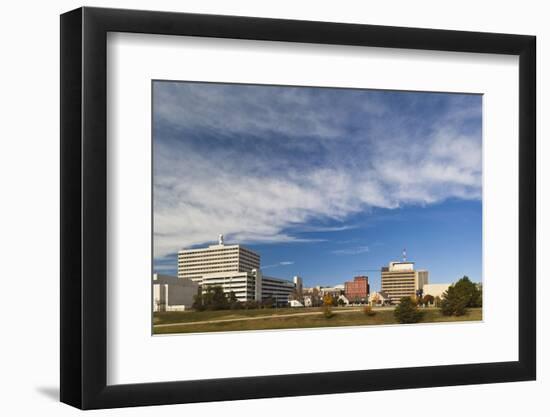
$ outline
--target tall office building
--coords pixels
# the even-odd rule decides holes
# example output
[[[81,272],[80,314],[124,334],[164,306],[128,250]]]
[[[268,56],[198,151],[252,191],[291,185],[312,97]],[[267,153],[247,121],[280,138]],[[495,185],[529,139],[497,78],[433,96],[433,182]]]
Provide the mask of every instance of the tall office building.
[[[416,296],[420,290],[422,290],[424,285],[428,283],[428,271],[424,270],[415,271],[414,266],[414,262],[408,262],[404,260],[403,262],[390,262],[388,267],[382,267],[381,272],[381,290],[387,294],[389,299],[392,304],[397,304],[402,297],[409,297]]]
[[[223,235],[220,235],[217,245],[211,245],[206,248],[190,249],[181,250],[178,254],[178,278],[186,278],[197,282],[201,282],[203,275],[214,274],[222,274],[249,273],[260,268],[260,256],[254,252],[239,245],[224,245]]]
[[[178,252],[178,278],[189,279],[201,285],[203,290],[210,286],[221,286],[225,293],[233,292],[239,301],[261,301],[271,297],[278,304],[286,304],[290,295],[296,287],[297,283],[277,278],[264,276],[260,268],[260,255],[240,245],[225,245],[223,235],[219,235],[218,244],[196,249],[185,249]]]

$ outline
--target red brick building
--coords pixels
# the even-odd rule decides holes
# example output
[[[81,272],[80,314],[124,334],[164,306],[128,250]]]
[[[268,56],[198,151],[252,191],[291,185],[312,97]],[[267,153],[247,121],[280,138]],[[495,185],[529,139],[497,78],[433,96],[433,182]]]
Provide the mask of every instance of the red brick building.
[[[345,296],[351,303],[358,302],[368,302],[368,297],[370,290],[367,276],[356,276],[353,281],[349,281],[345,282]]]

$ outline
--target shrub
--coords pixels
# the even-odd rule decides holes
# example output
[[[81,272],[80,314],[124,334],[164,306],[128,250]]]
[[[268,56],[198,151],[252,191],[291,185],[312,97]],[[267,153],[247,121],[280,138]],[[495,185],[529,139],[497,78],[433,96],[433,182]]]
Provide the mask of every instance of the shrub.
[[[338,306],[338,302],[337,298],[328,293],[323,296],[323,304],[325,305],[334,306]]]
[[[375,316],[376,314],[376,313],[369,304],[363,308],[363,310],[364,314],[368,316]]]
[[[481,307],[482,295],[481,289],[475,284],[470,281],[468,277],[464,276],[464,277],[451,286],[443,293],[443,297],[441,301],[441,311],[443,315],[452,316],[450,315],[459,316],[466,314],[468,307]]]
[[[329,304],[325,304],[323,307],[323,314],[326,319],[329,319],[333,317],[334,315],[334,313],[332,311],[331,305]]]
[[[469,300],[464,294],[460,294],[456,289],[451,287],[443,294],[443,298],[441,302],[441,314],[448,316],[460,316],[465,314]]]
[[[404,324],[418,323],[423,317],[423,312],[419,311],[416,303],[412,298],[408,297],[404,297],[400,299],[400,304],[396,307],[394,311],[394,315],[398,322]]]
[[[248,310],[249,309],[255,309],[259,308],[259,303],[255,301],[249,300],[250,301],[246,301],[243,305],[243,309],[244,308]]]
[[[202,293],[199,288],[199,293],[197,294],[193,297],[193,301],[192,308],[198,311],[204,311],[205,309],[205,305],[204,307]]]
[[[262,308],[273,308],[274,304],[275,306],[275,301],[273,298],[269,297],[261,301],[260,306]]]
[[[475,290],[470,301],[469,307],[482,307],[482,285],[480,284],[474,284],[475,288]]]

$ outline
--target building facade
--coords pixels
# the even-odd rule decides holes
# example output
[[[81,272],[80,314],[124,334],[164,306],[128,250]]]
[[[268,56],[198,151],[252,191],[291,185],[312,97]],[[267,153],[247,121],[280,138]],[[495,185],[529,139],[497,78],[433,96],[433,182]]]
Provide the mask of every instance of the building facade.
[[[384,292],[383,291],[377,292],[375,291],[369,294],[369,303],[374,306],[383,306],[389,303],[389,299],[388,295]]]
[[[301,278],[295,276],[294,281],[290,281],[273,277],[264,276],[260,268],[260,255],[240,245],[225,245],[223,235],[219,236],[218,244],[196,249],[186,249],[178,251],[178,278],[191,280],[201,286],[203,290],[210,286],[221,286],[226,294],[233,292],[239,301],[244,302],[271,299],[278,305],[284,305],[288,304],[289,297],[297,287],[302,287]]]
[[[315,287],[318,291],[320,296],[323,297],[326,295],[330,295],[331,296],[337,298],[344,293],[345,289],[344,285],[338,284],[340,285],[335,285],[330,287],[326,286],[326,287],[321,286]]]
[[[303,285],[303,281],[301,277],[297,276],[294,276],[293,278],[293,282],[295,286],[296,291],[298,295],[303,296],[304,289]]]
[[[451,284],[441,284],[437,283],[439,284],[428,284],[424,285],[423,290],[423,295],[430,295],[434,297],[435,298],[440,297],[438,298],[442,298],[443,293],[449,288]]]
[[[261,283],[257,286],[258,279],[257,278],[260,273],[257,269],[249,273],[247,272],[221,272],[208,274],[204,274],[200,280],[196,279],[193,281],[200,285],[203,291],[210,287],[220,286],[226,294],[233,292],[239,301],[244,302],[258,300],[257,294],[257,290],[261,292]]]
[[[414,262],[390,262],[388,267],[382,267],[381,272],[381,289],[388,297],[390,304],[397,304],[402,297],[413,297],[422,294],[423,288],[428,282],[428,271],[422,270],[418,271],[414,269]]]
[[[353,303],[362,302],[368,302],[368,298],[370,290],[369,285],[368,276],[357,276],[351,281],[346,281],[344,284],[345,289],[344,292],[345,296],[349,301]]]
[[[211,245],[206,248],[190,249],[180,250],[178,253],[178,278],[186,278],[197,282],[201,282],[204,275],[216,274],[229,274],[250,273],[255,269],[260,270],[260,256],[256,253],[240,245],[224,245],[223,235],[220,235],[217,245]]]
[[[183,311],[192,307],[194,297],[198,292],[199,285],[195,282],[188,279],[179,279],[176,277],[158,274],[154,274],[152,283],[153,289],[153,312],[174,311]]]
[[[424,270],[418,270],[417,272],[417,276],[419,289],[423,291],[424,287],[424,286],[428,284],[428,271]]]

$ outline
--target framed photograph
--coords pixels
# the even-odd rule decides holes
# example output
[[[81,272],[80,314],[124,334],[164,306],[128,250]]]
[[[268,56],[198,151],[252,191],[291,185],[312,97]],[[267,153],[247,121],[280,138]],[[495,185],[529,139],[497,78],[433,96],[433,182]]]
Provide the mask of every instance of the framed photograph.
[[[61,401],[83,409],[122,407],[533,380],[536,376],[535,36],[96,8],[81,8],[61,15]]]

